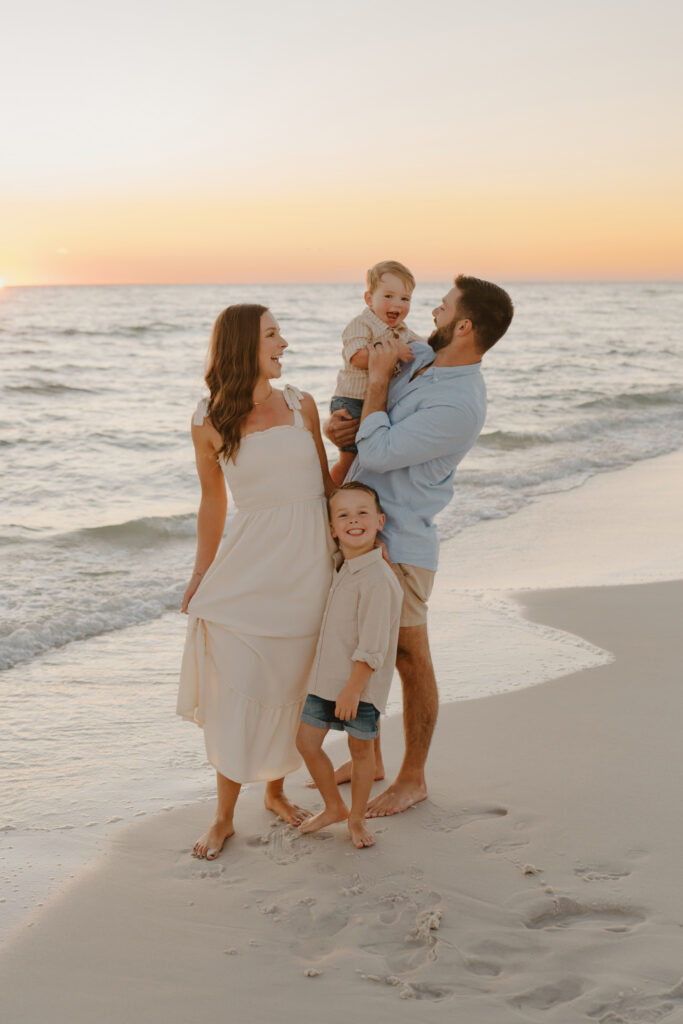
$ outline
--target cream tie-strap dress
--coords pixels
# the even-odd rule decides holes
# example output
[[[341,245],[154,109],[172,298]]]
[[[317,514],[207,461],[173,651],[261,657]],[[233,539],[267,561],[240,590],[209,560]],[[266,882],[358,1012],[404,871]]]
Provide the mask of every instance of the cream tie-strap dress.
[[[320,464],[313,436],[304,424],[300,410],[302,392],[288,384],[283,391],[293,422],[243,436],[235,461],[220,461],[237,510],[216,557],[189,604],[189,622],[182,664],[177,713],[203,727],[208,760],[223,775],[237,782],[277,779],[301,766],[295,738],[332,572],[333,545],[329,531]],[[193,423],[201,425],[205,419],[207,399],[198,404]]]

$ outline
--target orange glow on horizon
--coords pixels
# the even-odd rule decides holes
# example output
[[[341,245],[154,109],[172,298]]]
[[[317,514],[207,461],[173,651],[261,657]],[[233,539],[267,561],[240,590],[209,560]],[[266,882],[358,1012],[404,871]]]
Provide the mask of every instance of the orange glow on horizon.
[[[595,191],[511,190],[506,194],[464,187],[458,194],[398,195],[329,195],[243,196],[234,201],[216,193],[197,199],[171,195],[113,199],[69,198],[61,202],[25,201],[3,215],[4,228],[0,264],[12,284],[59,284],[361,281],[366,266],[380,258],[396,258],[410,266],[419,281],[447,280],[460,269],[503,280],[675,279],[683,277],[683,217],[677,195],[643,189],[643,194]]]

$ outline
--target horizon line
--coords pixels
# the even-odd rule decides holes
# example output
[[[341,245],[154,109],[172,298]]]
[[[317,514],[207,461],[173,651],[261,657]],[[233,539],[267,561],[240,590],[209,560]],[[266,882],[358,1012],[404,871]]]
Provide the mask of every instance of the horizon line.
[[[0,292],[19,289],[40,288],[95,288],[118,287],[223,287],[261,286],[265,287],[282,286],[354,285],[360,283],[355,278],[350,280],[286,281],[262,281],[258,280],[240,281],[203,281],[199,282],[179,281],[146,281],[142,282],[122,281],[56,283],[35,283],[13,284],[6,282],[0,286]],[[678,277],[616,277],[594,278],[497,278],[508,285],[533,284],[683,284],[683,276]],[[444,284],[449,278],[439,278],[421,279],[418,285]]]

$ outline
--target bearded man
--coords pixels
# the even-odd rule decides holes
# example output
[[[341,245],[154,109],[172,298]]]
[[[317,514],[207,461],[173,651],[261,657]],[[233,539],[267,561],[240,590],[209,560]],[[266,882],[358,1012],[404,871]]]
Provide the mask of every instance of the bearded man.
[[[326,435],[340,448],[355,442],[359,451],[346,480],[358,480],[376,489],[387,518],[382,536],[404,593],[396,666],[402,682],[405,756],[396,780],[368,805],[369,818],[398,813],[426,798],[425,764],[438,712],[438,694],[427,634],[427,602],[433,586],[438,561],[439,543],[434,517],[453,497],[455,469],[477,440],[486,416],[486,389],[481,370],[481,358],[505,333],[513,317],[513,305],[507,292],[495,284],[460,274],[433,314],[436,329],[426,343],[411,344],[415,359],[403,366],[399,376],[392,376],[400,354],[394,341],[377,341],[370,350],[368,387],[360,420],[352,420],[345,410],[334,413],[326,425]],[[376,740],[376,777],[384,778],[379,740]],[[348,764],[337,770],[338,782],[348,777]]]

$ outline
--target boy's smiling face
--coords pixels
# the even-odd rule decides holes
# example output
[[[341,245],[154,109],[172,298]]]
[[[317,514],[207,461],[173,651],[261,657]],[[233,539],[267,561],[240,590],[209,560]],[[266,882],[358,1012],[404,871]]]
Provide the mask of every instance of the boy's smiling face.
[[[396,327],[403,322],[409,311],[412,291],[397,275],[386,273],[381,277],[379,286],[372,292],[366,291],[364,296],[366,303],[383,322],[392,327]]]
[[[383,527],[385,520],[384,514],[378,512],[373,495],[363,490],[341,490],[330,499],[330,525],[332,536],[339,541],[342,552],[347,559],[364,554],[372,550],[375,544],[376,535]]]

